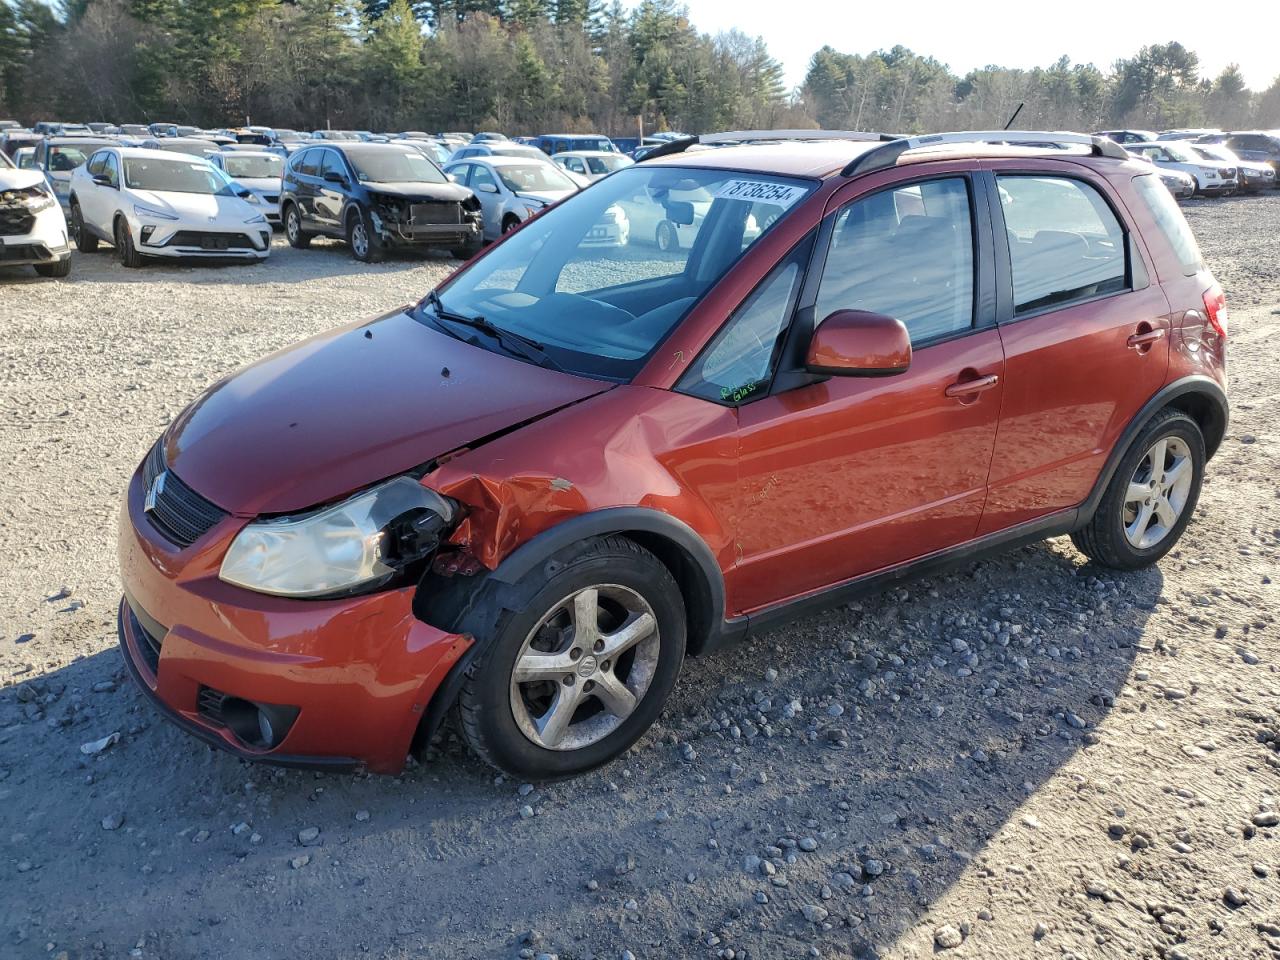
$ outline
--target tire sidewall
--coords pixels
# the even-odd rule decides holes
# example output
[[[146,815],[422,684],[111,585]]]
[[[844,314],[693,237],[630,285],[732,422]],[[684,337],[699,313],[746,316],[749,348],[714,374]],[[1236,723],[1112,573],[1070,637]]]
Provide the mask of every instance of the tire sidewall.
[[[1169,552],[1179,541],[1197,506],[1206,464],[1206,456],[1203,434],[1193,420],[1181,414],[1161,419],[1144,430],[1135,440],[1116,469],[1110,494],[1105,505],[1107,512],[1104,521],[1109,527],[1110,538],[1130,566],[1139,567],[1152,564]],[[1193,478],[1187,501],[1175,525],[1160,542],[1146,549],[1134,548],[1125,534],[1123,515],[1125,493],[1137,467],[1153,444],[1160,439],[1176,437],[1186,442],[1192,456]]]
[[[287,208],[285,214],[285,227],[286,237],[290,244],[297,247],[302,235],[300,216],[297,209],[296,205],[290,204]]]
[[[629,748],[655,722],[676,681],[683,662],[686,643],[685,610],[677,586],[661,563],[634,555],[596,554],[576,562],[570,561],[529,599],[521,611],[505,611],[496,624],[495,635],[471,691],[479,708],[475,719],[492,763],[516,775],[543,781],[576,775],[606,763]],[[564,598],[589,585],[615,583],[635,589],[649,604],[657,620],[660,640],[659,660],[652,682],[632,714],[604,739],[578,750],[566,751],[547,750],[529,741],[519,729],[510,706],[510,679],[514,663],[529,633],[550,610]]]

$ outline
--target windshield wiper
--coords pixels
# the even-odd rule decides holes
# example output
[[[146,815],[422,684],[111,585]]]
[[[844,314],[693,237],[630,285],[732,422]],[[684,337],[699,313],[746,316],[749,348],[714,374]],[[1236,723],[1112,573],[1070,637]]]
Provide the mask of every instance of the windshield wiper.
[[[498,327],[481,315],[469,316],[452,311],[444,307],[438,293],[433,289],[425,298],[440,319],[473,328],[497,341],[508,351],[541,366],[563,372],[565,368],[547,354],[545,346],[536,340],[507,329]]]

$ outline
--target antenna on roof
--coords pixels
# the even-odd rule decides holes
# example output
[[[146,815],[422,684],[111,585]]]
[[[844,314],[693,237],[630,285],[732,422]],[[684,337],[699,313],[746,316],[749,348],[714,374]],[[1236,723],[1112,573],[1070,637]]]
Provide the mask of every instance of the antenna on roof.
[[[1025,102],[1020,102],[1018,106],[1003,128],[1004,130],[1008,130],[1011,126],[1025,105]]]

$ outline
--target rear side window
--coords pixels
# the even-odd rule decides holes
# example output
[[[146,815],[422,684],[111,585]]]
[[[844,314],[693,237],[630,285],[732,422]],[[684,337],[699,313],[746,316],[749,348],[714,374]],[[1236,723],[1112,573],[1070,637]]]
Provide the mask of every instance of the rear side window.
[[[997,180],[1010,251],[1015,315],[1120,291],[1127,287],[1124,231],[1108,204],[1092,186],[1077,180],[1057,177],[1001,176]]]
[[[1133,178],[1134,186],[1153,217],[1161,233],[1178,258],[1185,275],[1190,276],[1203,269],[1203,259],[1196,240],[1189,225],[1171,194],[1155,176],[1147,174]]]
[[[969,192],[964,178],[949,178],[904,186],[859,199],[841,210],[836,219],[817,297],[816,316],[819,321],[839,310],[864,310],[895,317],[905,324],[915,345],[970,329],[973,321],[974,251]]]

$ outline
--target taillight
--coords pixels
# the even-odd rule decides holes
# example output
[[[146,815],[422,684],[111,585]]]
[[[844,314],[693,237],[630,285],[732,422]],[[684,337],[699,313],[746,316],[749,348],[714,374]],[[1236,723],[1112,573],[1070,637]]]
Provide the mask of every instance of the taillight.
[[[1205,291],[1203,295],[1203,301],[1209,322],[1220,337],[1225,341],[1227,334],[1227,328],[1228,314],[1224,292],[1219,284],[1215,283],[1212,287]]]

